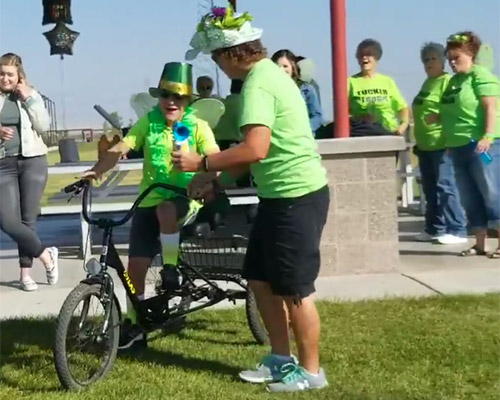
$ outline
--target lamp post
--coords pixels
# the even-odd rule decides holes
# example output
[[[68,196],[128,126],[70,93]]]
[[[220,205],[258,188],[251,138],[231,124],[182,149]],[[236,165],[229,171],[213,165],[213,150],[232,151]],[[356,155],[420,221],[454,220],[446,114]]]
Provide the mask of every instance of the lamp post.
[[[331,26],[332,65],[333,94],[334,102],[334,113],[335,125],[334,138],[348,138],[350,133],[349,116],[348,95],[347,90],[346,27],[346,0],[330,0]]]

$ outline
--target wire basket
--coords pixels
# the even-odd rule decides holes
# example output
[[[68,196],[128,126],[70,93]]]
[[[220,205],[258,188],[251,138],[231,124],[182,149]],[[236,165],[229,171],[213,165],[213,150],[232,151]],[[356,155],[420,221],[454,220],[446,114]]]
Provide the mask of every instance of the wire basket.
[[[242,271],[244,259],[245,258],[248,241],[247,237],[237,236],[228,237],[191,238],[183,242],[181,246],[180,253],[182,261],[193,268],[208,270],[216,272],[239,273]]]

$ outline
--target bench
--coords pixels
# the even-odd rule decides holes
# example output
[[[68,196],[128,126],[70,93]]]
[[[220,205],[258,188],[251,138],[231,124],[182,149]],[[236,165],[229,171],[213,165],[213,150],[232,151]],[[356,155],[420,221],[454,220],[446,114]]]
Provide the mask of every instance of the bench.
[[[398,177],[402,183],[401,204],[403,208],[407,208],[414,202],[413,185],[413,181],[414,179],[419,188],[419,211],[420,215],[424,215],[426,206],[425,203],[425,197],[423,189],[421,175],[418,167],[413,170],[406,172],[398,171],[397,174]]]
[[[89,224],[83,219],[82,213],[82,206],[80,202],[76,204],[46,206],[41,208],[40,216],[52,216],[63,215],[80,214],[80,223],[81,243],[79,249],[79,258],[84,259],[86,263],[90,258],[92,251],[91,252],[92,244],[92,236]],[[92,204],[92,213],[124,212],[129,210],[133,204],[132,202],[126,202],[122,203],[110,203]]]
[[[90,226],[83,218],[81,213],[82,209],[81,201],[72,204],[50,205],[41,208],[40,216],[46,216],[69,215],[80,214],[80,222],[81,242],[79,252],[79,257],[87,262],[90,258],[92,253],[92,234]],[[255,188],[239,188],[237,189],[230,189],[226,190],[231,206],[240,206],[258,204],[258,199]],[[108,203],[96,203],[92,204],[92,213],[104,213],[127,212],[132,206],[134,202],[112,202]]]
[[[399,153],[398,161],[399,167],[397,170],[397,176],[401,184],[401,206],[404,208],[409,208],[409,206],[415,203],[413,187],[414,180],[418,184],[420,193],[419,200],[419,213],[424,216],[425,212],[425,200],[419,167],[413,168],[411,161],[411,154],[416,143],[410,141],[411,135],[409,129],[405,134],[406,141],[407,141],[405,150]]]

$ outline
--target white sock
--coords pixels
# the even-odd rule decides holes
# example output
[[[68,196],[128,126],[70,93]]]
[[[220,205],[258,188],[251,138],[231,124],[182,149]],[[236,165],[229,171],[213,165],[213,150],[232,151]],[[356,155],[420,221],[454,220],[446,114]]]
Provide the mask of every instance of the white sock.
[[[162,252],[163,264],[173,265],[177,265],[178,261],[180,235],[179,231],[175,233],[171,234],[160,233],[160,239],[162,248]]]

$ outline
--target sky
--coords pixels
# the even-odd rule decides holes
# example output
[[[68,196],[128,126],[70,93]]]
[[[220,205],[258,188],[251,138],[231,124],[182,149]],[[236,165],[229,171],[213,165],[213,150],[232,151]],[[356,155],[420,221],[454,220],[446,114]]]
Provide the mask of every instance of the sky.
[[[56,102],[59,128],[101,128],[104,120],[93,110],[93,104],[99,104],[110,112],[118,111],[125,123],[137,120],[129,102],[130,96],[157,84],[164,64],[173,61],[182,61],[200,14],[210,0],[73,0],[72,5],[73,24],[69,28],[81,33],[74,45],[74,56],[67,56],[61,61],[58,56],[50,56],[50,47],[42,33],[52,29],[53,25],[42,26],[42,0],[0,0],[0,53],[14,52],[22,56],[29,83],[42,93]],[[354,55],[357,44],[365,38],[375,38],[381,42],[384,52],[378,71],[394,78],[407,101],[411,101],[419,89],[425,77],[420,60],[419,50],[424,42],[433,41],[444,43],[448,35],[460,30],[472,30],[495,49],[495,74],[500,75],[500,0],[359,0],[347,0],[347,52],[349,73],[353,74],[359,71]],[[314,61],[317,70],[316,75],[321,91],[323,110],[326,120],[332,117],[332,93],[329,0],[238,0],[238,11],[250,11],[254,17],[253,25],[264,29],[262,40],[270,55],[280,49],[287,48]],[[209,73],[215,75],[215,68],[210,60],[206,58],[194,62],[194,76]],[[228,93],[229,81],[221,71],[219,81],[222,96]],[[215,5],[224,6],[226,2],[214,0]]]

